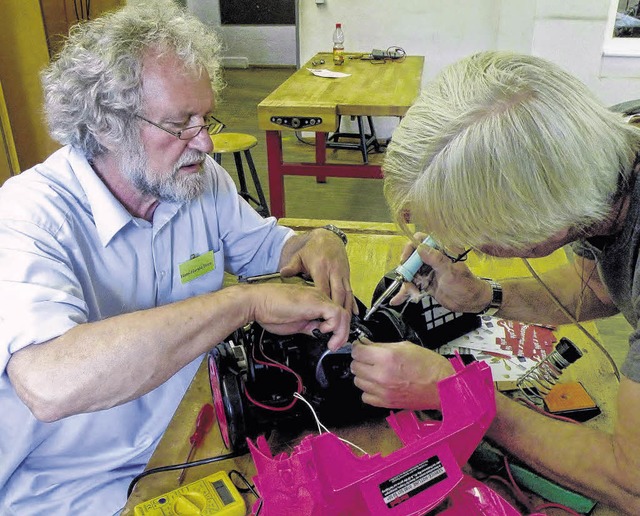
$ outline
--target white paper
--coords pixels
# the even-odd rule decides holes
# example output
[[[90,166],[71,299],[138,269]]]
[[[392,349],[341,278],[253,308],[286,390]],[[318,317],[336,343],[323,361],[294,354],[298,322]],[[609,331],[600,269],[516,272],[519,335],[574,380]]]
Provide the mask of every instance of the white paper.
[[[334,71],[326,69],[319,69],[307,68],[312,74],[319,77],[330,78],[338,78],[347,77],[351,75],[346,73]]]
[[[462,354],[472,354],[477,360],[486,362],[490,366],[494,381],[506,380],[515,381],[539,362],[531,357],[519,356],[514,356],[510,349],[500,345],[500,341],[505,338],[505,329],[498,323],[498,319],[483,317],[481,326],[456,339],[455,339],[437,349],[440,354],[449,355],[457,351]]]

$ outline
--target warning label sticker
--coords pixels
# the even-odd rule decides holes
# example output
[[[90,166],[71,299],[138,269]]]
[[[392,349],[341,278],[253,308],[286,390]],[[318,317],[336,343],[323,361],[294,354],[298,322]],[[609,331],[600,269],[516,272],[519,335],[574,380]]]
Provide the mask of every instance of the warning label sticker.
[[[386,505],[390,508],[394,507],[416,495],[433,485],[446,479],[447,475],[441,461],[436,455],[393,477],[379,485],[381,494]]]

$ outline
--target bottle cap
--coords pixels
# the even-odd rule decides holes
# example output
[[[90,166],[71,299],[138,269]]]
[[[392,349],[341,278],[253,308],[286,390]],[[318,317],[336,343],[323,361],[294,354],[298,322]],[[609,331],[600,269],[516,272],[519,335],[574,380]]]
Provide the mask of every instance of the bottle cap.
[[[341,28],[341,23],[336,23],[336,28]]]

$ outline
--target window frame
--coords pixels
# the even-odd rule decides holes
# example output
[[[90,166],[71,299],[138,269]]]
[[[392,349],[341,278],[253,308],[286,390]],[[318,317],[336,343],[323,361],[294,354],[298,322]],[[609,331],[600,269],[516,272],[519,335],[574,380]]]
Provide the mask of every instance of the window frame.
[[[640,57],[640,37],[635,38],[618,38],[614,37],[614,28],[616,16],[618,8],[619,0],[611,0],[610,3],[609,13],[607,22],[603,47],[603,55],[607,56],[624,57]]]

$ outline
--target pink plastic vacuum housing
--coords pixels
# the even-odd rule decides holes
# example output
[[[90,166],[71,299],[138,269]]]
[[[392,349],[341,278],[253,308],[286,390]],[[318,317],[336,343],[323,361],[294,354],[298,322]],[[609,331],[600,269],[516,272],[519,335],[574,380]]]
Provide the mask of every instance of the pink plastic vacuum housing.
[[[383,458],[382,454],[356,456],[348,446],[331,433],[306,436],[290,455],[284,453],[273,457],[264,436],[258,437],[255,444],[248,438],[248,443],[257,471],[254,481],[261,497],[252,510],[261,516],[278,516],[289,514],[310,516],[343,515],[422,515],[436,508],[437,514],[458,515],[520,515],[518,511],[490,488],[462,472],[461,468],[478,445],[493,419],[496,410],[494,389],[489,365],[475,361],[466,368],[458,356],[451,360],[457,373],[438,384],[442,410],[442,421],[422,421],[411,411],[394,412],[386,419],[404,446]]]

